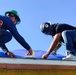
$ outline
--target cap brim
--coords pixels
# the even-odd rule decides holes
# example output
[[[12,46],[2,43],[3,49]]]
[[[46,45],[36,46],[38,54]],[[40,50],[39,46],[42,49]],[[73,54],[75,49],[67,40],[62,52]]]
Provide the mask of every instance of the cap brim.
[[[13,13],[17,18],[20,23],[20,19],[19,16],[18,16],[14,13]],[[10,14],[13,12],[7,11],[5,14],[5,15],[9,13]]]

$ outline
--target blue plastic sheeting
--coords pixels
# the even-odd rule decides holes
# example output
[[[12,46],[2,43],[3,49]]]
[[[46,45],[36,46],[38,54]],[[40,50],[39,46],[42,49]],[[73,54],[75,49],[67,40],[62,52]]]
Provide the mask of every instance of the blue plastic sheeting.
[[[27,50],[21,49],[17,50],[13,50],[12,53],[14,53],[16,56],[16,58],[25,58],[26,53],[27,55]],[[47,59],[52,60],[62,60],[63,56],[64,58],[65,56],[57,54],[58,55],[53,55],[51,53]],[[47,52],[40,50],[34,50],[35,54],[35,58],[40,59],[41,59],[42,55]],[[2,52],[0,52],[0,57],[10,57]]]

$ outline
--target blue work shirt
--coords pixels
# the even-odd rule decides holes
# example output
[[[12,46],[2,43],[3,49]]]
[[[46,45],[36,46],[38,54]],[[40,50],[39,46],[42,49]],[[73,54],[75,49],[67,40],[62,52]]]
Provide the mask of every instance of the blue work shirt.
[[[28,50],[31,48],[29,45],[19,33],[17,30],[16,26],[10,18],[11,17],[3,16],[0,15],[0,20],[4,21],[3,22],[2,28],[0,29],[3,29],[7,31],[8,29],[9,31],[12,35],[24,48]],[[2,46],[6,45],[4,44],[5,45],[0,45]],[[6,46],[5,48],[7,49]],[[5,38],[5,40],[6,40],[6,39]]]

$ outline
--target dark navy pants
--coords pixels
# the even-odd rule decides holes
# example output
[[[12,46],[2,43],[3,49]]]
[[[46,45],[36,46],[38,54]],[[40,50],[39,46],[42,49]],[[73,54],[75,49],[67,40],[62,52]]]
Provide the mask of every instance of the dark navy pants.
[[[74,44],[74,41],[76,43],[76,30],[65,30],[67,31],[63,31],[62,34],[63,39],[66,47],[67,51],[71,52],[72,54],[76,54],[76,48],[73,46],[76,46],[76,44]]]
[[[0,36],[0,45],[2,45],[8,42],[12,39],[12,36],[10,32],[3,29],[2,30],[2,34]]]

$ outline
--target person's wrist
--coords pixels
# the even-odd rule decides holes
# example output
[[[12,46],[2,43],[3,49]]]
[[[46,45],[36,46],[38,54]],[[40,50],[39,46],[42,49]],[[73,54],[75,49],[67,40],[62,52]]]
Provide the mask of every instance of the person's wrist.
[[[7,55],[9,55],[9,52],[7,52]]]
[[[48,55],[51,53],[47,52],[45,53]]]
[[[9,53],[10,52],[6,51],[5,54],[9,55]]]

